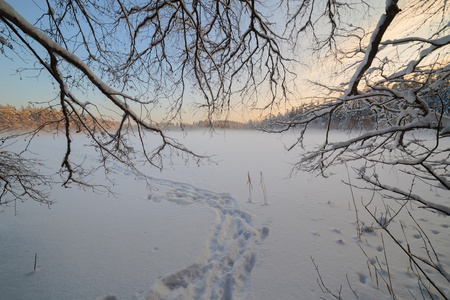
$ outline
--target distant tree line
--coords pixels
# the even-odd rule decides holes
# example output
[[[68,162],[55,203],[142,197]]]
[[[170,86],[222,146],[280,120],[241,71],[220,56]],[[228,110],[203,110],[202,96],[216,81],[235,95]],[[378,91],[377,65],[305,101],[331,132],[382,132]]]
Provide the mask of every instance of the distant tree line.
[[[0,105],[0,132],[4,132],[10,130],[30,130],[42,127],[49,129],[55,129],[64,126],[64,116],[62,111],[55,108],[47,107],[36,107],[29,105],[25,107],[21,106],[20,108],[7,104],[9,105]],[[245,123],[227,120],[216,120],[212,121],[206,120],[200,120],[190,124],[186,123],[159,123],[158,125],[162,127],[203,128],[217,128],[238,129],[253,128],[252,121]],[[113,121],[101,119],[100,122],[104,126],[109,128],[117,126],[117,123]],[[82,115],[82,116],[90,126],[95,126],[95,123],[92,117],[88,115],[86,116]],[[72,129],[80,130],[75,121],[70,125]]]
[[[15,106],[9,105],[0,105],[0,132],[4,132],[13,130],[33,130],[37,128],[50,129],[54,129],[63,128],[65,123],[65,119],[62,111],[54,108],[46,107],[34,107],[29,105],[25,107],[16,108]],[[86,115],[86,116],[82,115],[86,122],[90,127],[95,128],[96,123],[92,116]],[[104,127],[112,127],[116,126],[116,122],[102,119],[100,121]],[[82,129],[77,124],[77,122],[71,122],[71,128],[77,131]]]
[[[200,120],[202,121],[194,122],[192,127],[197,128],[211,128],[209,127],[216,128],[239,129],[242,129],[247,128],[247,124],[239,122],[227,120],[216,120],[212,121],[208,120]]]
[[[63,126],[64,122],[63,112],[54,108],[48,107],[35,107],[30,105],[23,107],[17,108],[11,105],[0,105],[0,131],[34,129],[41,127],[49,129],[54,129]],[[301,123],[305,111],[309,110],[313,107],[319,107],[322,102],[316,101],[312,101],[292,108],[285,113],[269,114],[261,120],[250,120],[245,123],[227,120],[200,120],[191,124],[183,123],[164,123],[159,125],[171,127],[196,128],[215,128],[238,129],[271,128],[275,128],[280,124],[284,124],[288,121],[293,124],[297,121]],[[329,122],[332,128],[346,130],[349,129],[363,129],[370,130],[377,126],[390,125],[380,123],[377,107],[368,108],[368,105],[363,105],[362,101],[355,101],[351,110],[334,112],[330,121],[329,116],[318,117],[308,125],[319,128],[325,128]],[[430,108],[445,115],[450,115],[450,79],[443,85],[437,89],[424,95],[423,99],[426,101]],[[415,86],[415,82],[418,78],[412,78],[409,82],[405,82],[394,84],[393,88],[400,91],[406,91]],[[105,127],[110,128],[117,126],[115,121],[101,119],[100,121]],[[96,123],[90,115],[83,116],[88,124],[94,128]],[[76,122],[72,122],[70,126],[72,129],[79,130]]]

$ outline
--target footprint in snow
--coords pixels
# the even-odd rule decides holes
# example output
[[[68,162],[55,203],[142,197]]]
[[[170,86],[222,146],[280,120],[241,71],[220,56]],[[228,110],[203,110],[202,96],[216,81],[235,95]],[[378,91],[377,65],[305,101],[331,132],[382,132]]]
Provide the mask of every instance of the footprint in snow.
[[[269,229],[268,227],[264,227],[260,230],[261,238],[262,241],[266,239],[269,234]]]
[[[195,203],[206,205],[215,212],[217,217],[205,242],[205,250],[197,263],[177,272],[160,278],[146,294],[144,299],[182,299],[186,298],[205,299],[245,299],[249,298],[247,286],[250,284],[251,272],[256,264],[259,245],[268,237],[270,229],[266,226],[259,229],[253,227],[251,214],[238,208],[236,200],[229,193],[216,193],[199,189],[191,185],[155,179],[160,185],[165,186],[164,190],[159,189],[146,198],[155,202],[168,201],[183,206]],[[154,251],[158,251],[155,246]]]
[[[361,273],[358,273],[360,283],[365,284],[367,280],[367,276]]]

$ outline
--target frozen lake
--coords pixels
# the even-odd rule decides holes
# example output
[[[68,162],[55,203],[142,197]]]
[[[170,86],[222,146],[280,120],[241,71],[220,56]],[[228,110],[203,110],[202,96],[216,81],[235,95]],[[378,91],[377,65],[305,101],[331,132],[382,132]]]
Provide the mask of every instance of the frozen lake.
[[[354,297],[345,277],[361,299],[391,299],[385,287],[377,283],[367,267],[367,260],[357,242],[372,255],[384,259],[384,250],[391,256],[391,272],[396,272],[397,296],[408,299],[408,288],[414,290],[416,279],[407,272],[402,258],[396,254],[395,246],[388,243],[383,250],[379,233],[366,234],[360,241],[356,236],[355,217],[349,187],[340,182],[348,177],[345,168],[336,169],[336,175],[325,179],[308,173],[289,177],[292,165],[300,154],[299,149],[288,153],[285,149],[295,138],[294,134],[272,135],[254,131],[220,131],[213,133],[198,130],[171,133],[195,151],[212,155],[216,163],[200,166],[175,156],[162,172],[148,167],[142,170],[150,179],[152,189],[148,188],[142,178],[137,178],[117,164],[109,165],[118,173],[113,176],[115,197],[106,193],[99,194],[74,188],[68,189],[57,187],[51,192],[51,198],[57,201],[50,209],[33,202],[17,203],[17,216],[12,207],[0,213],[0,299],[102,299],[110,295],[120,299],[316,299],[327,296],[319,288],[312,256],[319,268],[327,287],[335,291],[341,287],[344,299]],[[46,135],[36,139],[33,149],[54,168],[62,161],[64,142]],[[450,258],[450,231],[446,217],[438,216],[425,220],[439,230],[431,234],[440,236],[437,251],[441,254],[448,269]],[[92,148],[82,147],[83,136],[75,137],[75,156],[95,163]],[[106,183],[103,173],[94,178],[97,183]],[[248,182],[249,175],[252,183],[251,203]],[[37,271],[33,272],[35,253],[37,253]],[[360,192],[357,199],[367,196]]]

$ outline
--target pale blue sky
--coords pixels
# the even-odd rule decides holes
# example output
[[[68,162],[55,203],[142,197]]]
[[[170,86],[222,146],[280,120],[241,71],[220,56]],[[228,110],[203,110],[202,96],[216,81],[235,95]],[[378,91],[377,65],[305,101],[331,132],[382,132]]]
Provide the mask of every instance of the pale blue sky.
[[[44,69],[40,74],[35,70],[29,70],[35,66],[40,69],[41,67],[33,56],[22,55],[22,58],[18,57],[16,53],[7,47],[3,46],[4,51],[6,55],[0,54],[0,104],[3,105],[9,104],[17,107],[29,105],[32,102],[47,102],[57,97],[57,90],[50,76]],[[41,0],[6,0],[10,5],[32,24],[42,15],[43,10],[38,7],[45,8],[45,1]],[[183,120],[188,122],[206,117],[203,113],[196,113],[193,117],[191,111],[193,106],[189,104],[189,99],[186,99],[184,109]],[[105,104],[104,97],[98,93],[91,92],[88,99],[80,99],[83,101],[88,100],[95,103],[101,103]],[[238,121],[243,121],[249,118],[248,112],[242,111],[232,112],[231,119]],[[153,110],[153,117],[157,120],[161,119],[165,114],[166,104],[162,103],[162,107],[161,111],[157,111]],[[16,70],[24,70],[20,74]],[[192,95],[188,91],[187,96]]]
[[[55,97],[55,93],[50,79],[48,75],[44,73],[36,78],[37,73],[32,71],[23,72],[20,76],[15,70],[26,68],[32,68],[35,60],[25,61],[21,60],[11,49],[4,47],[4,51],[7,56],[0,54],[0,104],[4,105],[9,104],[17,106],[26,106],[31,101],[47,101]],[[39,13],[36,5],[30,0],[6,0],[12,6],[28,20],[33,21]]]
[[[35,70],[30,70],[35,66],[41,68],[34,57],[30,55],[24,55],[24,53],[19,51],[22,55],[22,59],[14,51],[3,45],[5,55],[0,53],[0,105],[4,105],[9,104],[17,107],[29,105],[32,102],[47,102],[57,97],[57,90],[50,75],[44,69],[40,74]],[[41,0],[5,0],[27,20],[32,24],[42,15],[43,10],[38,7],[45,8],[45,1]],[[105,97],[97,92],[94,93],[90,92],[88,96],[78,94],[83,102],[87,100],[91,102],[102,105],[106,105]],[[188,105],[183,109],[189,113],[183,115],[183,120],[189,122],[204,117],[200,112],[194,116],[189,112],[192,107]],[[165,114],[165,105],[163,102],[161,111],[152,110],[152,117],[157,121],[162,119]],[[239,117],[233,119],[240,121],[244,120],[244,116]],[[114,106],[108,103],[109,108],[113,108]],[[16,70],[24,70],[20,74]],[[186,103],[190,101],[183,101]]]
[[[42,66],[36,61],[35,57],[16,49],[22,57],[20,57],[12,50],[3,45],[5,55],[0,53],[0,105],[4,105],[9,104],[17,107],[29,105],[32,102],[47,102],[54,99],[58,96],[58,91],[51,76],[44,70],[40,72],[32,69],[35,67],[41,70]],[[5,0],[28,21],[33,24],[42,14],[43,10],[39,9],[38,5],[42,8],[46,7],[45,1],[41,0]],[[111,108],[115,107],[104,100],[107,99],[98,92],[89,91],[87,95],[83,95],[75,91],[75,93],[80,99],[83,102],[87,100],[101,106],[106,104]],[[24,70],[18,74],[17,70]]]
[[[11,49],[3,46],[6,56],[0,53],[0,105],[10,104],[18,107],[27,105],[31,102],[45,102],[57,97],[57,92],[48,74],[44,72],[37,77],[37,72],[28,70],[18,74],[15,70],[27,68],[33,68],[34,59],[32,58],[28,61],[24,61],[18,57]],[[36,4],[37,3],[45,8],[45,1],[41,0],[5,0],[32,24],[42,13]],[[311,69],[301,68],[297,69],[299,75],[302,73],[307,73],[312,76],[319,71],[320,79],[323,79],[323,67],[329,67],[325,64],[322,68],[315,66]],[[242,121],[248,118],[251,113],[247,112],[236,113],[236,117],[231,118],[238,121]],[[91,94],[89,100],[93,102],[103,102],[104,97],[100,95]],[[193,119],[201,118],[202,114],[198,114],[191,119],[190,113],[185,116],[186,121]],[[384,4],[384,1],[373,1],[374,4]],[[366,21],[366,27],[371,21]],[[189,106],[184,109],[190,111]],[[376,20],[378,15],[374,14]]]

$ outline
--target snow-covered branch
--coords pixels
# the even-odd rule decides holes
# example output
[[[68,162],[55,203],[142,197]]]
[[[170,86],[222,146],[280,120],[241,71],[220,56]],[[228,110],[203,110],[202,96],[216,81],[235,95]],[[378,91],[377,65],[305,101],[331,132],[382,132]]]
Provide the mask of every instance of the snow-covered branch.
[[[272,117],[262,121],[265,131],[274,132],[295,131],[299,136],[288,150],[294,150],[301,146],[302,155],[293,168],[293,172],[304,171],[329,176],[335,171],[334,166],[344,164],[352,167],[356,178],[350,182],[350,173],[347,182],[351,187],[373,191],[373,198],[362,200],[370,217],[367,221],[357,216],[357,224],[376,223],[396,241],[404,240],[404,236],[397,237],[387,228],[392,220],[403,222],[403,211],[418,207],[446,216],[450,216],[450,145],[450,62],[448,58],[450,41],[450,6],[444,1],[418,0],[404,2],[389,0],[385,2],[385,13],[380,15],[378,22],[371,32],[356,30],[357,26],[328,19],[328,26],[333,29],[321,34],[327,39],[343,43],[333,48],[334,53],[315,52],[320,59],[319,64],[332,65],[324,62],[331,57],[338,67],[334,75],[344,73],[347,79],[340,79],[342,84],[334,85],[327,82],[308,81],[323,94],[312,95],[301,105],[282,115]],[[438,254],[435,259],[420,256],[398,244],[415,265],[422,290],[432,297],[447,299],[442,283],[448,282],[447,272],[439,267]],[[288,23],[292,26],[291,37],[298,38],[294,33],[309,31],[316,40],[314,25],[314,6],[324,3],[317,1],[303,1]],[[308,131],[318,127],[323,131],[322,139],[313,141],[315,146],[308,147]],[[415,251],[429,254],[433,246],[428,237],[423,248]],[[421,263],[431,267],[433,276],[429,275]],[[327,32],[334,32],[334,37],[328,38]],[[427,234],[419,229],[423,237]],[[393,180],[399,184],[393,186]]]
[[[409,191],[405,191],[397,187],[396,187],[381,183],[380,181],[366,175],[362,175],[362,179],[371,184],[379,188],[385,192],[389,191],[402,197],[398,200],[407,201],[411,200],[417,202],[421,204],[421,208],[434,210],[450,217],[450,207],[437,203],[423,199],[420,195],[414,194]]]
[[[383,36],[396,16],[400,11],[400,10],[397,4],[397,0],[386,1],[386,13],[381,16],[375,29],[372,34],[370,41],[365,51],[365,55],[351,79],[347,90],[343,97],[349,96],[358,94],[358,86],[362,78],[365,73],[371,66],[373,61],[378,53],[378,49],[382,40]]]

